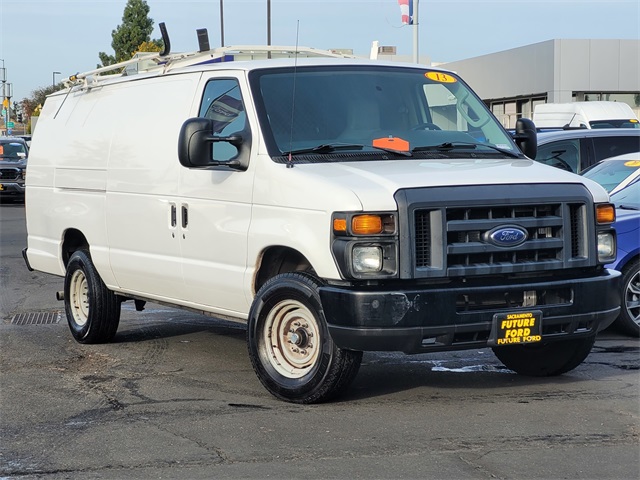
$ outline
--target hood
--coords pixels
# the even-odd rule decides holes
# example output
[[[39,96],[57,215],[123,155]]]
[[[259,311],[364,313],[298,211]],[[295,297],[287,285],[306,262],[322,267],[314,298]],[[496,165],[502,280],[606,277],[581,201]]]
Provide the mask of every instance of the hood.
[[[619,208],[616,208],[616,217],[615,228],[618,234],[622,234],[629,233],[635,231],[640,230],[640,210],[635,210]]]
[[[472,159],[412,160],[392,160],[337,163],[296,164],[293,168],[287,170],[295,177],[302,176],[307,178],[292,179],[296,184],[314,188],[324,189],[328,193],[339,187],[352,192],[359,200],[364,210],[388,210],[397,208],[393,196],[397,190],[404,188],[475,185],[500,185],[550,183],[565,184],[585,184],[590,191],[595,202],[607,202],[609,198],[606,190],[596,183],[572,173],[527,159]]]

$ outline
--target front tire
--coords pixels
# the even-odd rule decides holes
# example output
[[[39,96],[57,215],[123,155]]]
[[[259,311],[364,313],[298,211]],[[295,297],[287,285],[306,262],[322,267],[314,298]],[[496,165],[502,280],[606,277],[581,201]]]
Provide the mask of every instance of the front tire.
[[[616,327],[620,330],[629,335],[636,337],[640,337],[640,260],[636,259],[623,269],[621,298],[622,298],[620,315],[615,322]]]
[[[517,345],[498,347],[494,347],[493,351],[497,358],[508,368],[519,374],[527,376],[541,377],[561,375],[575,368],[583,362],[589,354],[595,341],[595,335],[586,337],[548,343],[540,343],[524,345]]]
[[[320,285],[317,279],[306,273],[284,273],[276,276],[266,282],[258,292],[250,310],[247,333],[247,344],[252,365],[260,381],[269,392],[278,398],[289,402],[306,404],[323,402],[334,398],[344,391],[356,376],[362,359],[362,352],[341,349],[335,345],[329,333],[318,292]]]
[[[115,335],[119,324],[121,305],[116,295],[106,287],[91,260],[89,252],[85,250],[78,250],[72,254],[67,266],[64,285],[64,297],[66,317],[72,334],[76,341],[86,344],[103,343],[111,341]]]

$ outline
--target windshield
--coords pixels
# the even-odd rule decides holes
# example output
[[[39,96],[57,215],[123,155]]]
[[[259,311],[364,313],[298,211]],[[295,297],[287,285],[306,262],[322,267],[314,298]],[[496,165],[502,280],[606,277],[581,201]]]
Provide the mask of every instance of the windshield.
[[[253,72],[250,79],[270,155],[305,153],[328,154],[337,150],[359,152],[384,150],[414,153],[434,150],[451,157],[468,157],[471,151],[500,157],[521,155],[519,151],[508,135],[479,98],[454,74],[417,68],[378,66],[318,66],[283,69],[267,69]]]
[[[25,145],[19,142],[0,142],[0,160],[15,160],[22,159],[26,158],[27,154]]]
[[[637,160],[610,160],[601,162],[583,171],[582,175],[600,184],[609,192],[610,192],[619,184],[632,175],[637,175],[636,171],[640,170],[640,153]]]
[[[623,119],[619,120],[603,120],[591,121],[589,122],[592,129],[609,128],[640,128],[640,124],[637,120],[633,119]]]

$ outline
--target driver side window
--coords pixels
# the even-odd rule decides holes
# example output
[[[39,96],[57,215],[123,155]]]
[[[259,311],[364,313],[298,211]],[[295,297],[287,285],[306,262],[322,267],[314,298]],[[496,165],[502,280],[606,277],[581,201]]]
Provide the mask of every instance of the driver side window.
[[[579,140],[565,140],[553,142],[543,145],[539,145],[536,157],[536,161],[577,173],[581,170],[580,165],[580,149]]]
[[[247,128],[246,121],[246,115],[238,82],[234,79],[216,79],[208,82],[205,89],[200,109],[199,116],[214,120],[213,135],[224,137],[243,131]],[[237,156],[238,148],[229,142],[216,142],[213,147],[213,159],[219,161],[229,160]]]

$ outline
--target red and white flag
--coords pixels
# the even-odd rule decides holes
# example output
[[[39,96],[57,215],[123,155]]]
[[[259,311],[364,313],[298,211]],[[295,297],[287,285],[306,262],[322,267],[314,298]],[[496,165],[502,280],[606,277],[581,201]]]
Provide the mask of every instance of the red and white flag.
[[[413,25],[413,0],[397,0],[400,7],[401,13],[401,20],[403,24],[408,25]]]

